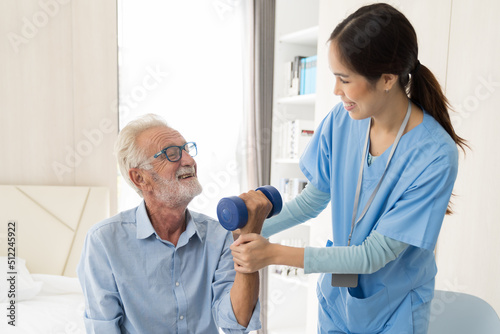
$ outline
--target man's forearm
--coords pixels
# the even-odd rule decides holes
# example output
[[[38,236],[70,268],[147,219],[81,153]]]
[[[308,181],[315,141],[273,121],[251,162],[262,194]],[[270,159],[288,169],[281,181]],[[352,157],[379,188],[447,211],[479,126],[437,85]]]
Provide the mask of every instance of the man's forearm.
[[[235,316],[239,324],[245,327],[247,327],[250,321],[258,299],[259,291],[259,273],[257,272],[249,274],[245,274],[237,272],[235,278],[233,286],[231,289],[230,294],[231,302]]]
[[[245,327],[249,324],[259,296],[259,273],[257,272],[247,274],[236,272],[235,280],[231,289],[230,294],[231,302],[235,316],[239,324]],[[236,240],[240,234],[255,233],[260,234],[263,223],[272,208],[272,205],[263,193],[254,191],[249,191],[248,193],[240,195],[248,209],[248,220],[246,225],[242,228],[233,232],[233,238]]]

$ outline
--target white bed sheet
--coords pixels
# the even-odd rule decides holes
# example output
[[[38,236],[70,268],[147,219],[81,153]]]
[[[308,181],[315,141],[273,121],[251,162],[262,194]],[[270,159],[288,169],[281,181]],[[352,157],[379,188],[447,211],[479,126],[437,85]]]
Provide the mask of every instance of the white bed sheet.
[[[0,333],[11,333],[15,334],[19,333],[28,334],[36,333],[51,334],[85,334],[83,318],[84,308],[84,299],[78,279],[63,276],[39,274],[30,274],[34,282],[41,285],[40,291],[37,295],[25,300],[16,301],[16,326],[14,327],[8,324],[10,320],[7,316],[8,301],[0,303],[0,307],[3,311],[0,323]]]

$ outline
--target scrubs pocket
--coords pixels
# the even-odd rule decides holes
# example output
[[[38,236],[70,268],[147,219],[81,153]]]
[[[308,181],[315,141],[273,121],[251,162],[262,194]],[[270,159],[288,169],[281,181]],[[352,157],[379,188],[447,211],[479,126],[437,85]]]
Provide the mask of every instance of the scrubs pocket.
[[[346,325],[351,333],[360,334],[377,333],[381,332],[394,311],[390,307],[389,299],[386,286],[371,296],[364,298],[357,298],[351,295],[350,289],[347,289],[346,306]]]

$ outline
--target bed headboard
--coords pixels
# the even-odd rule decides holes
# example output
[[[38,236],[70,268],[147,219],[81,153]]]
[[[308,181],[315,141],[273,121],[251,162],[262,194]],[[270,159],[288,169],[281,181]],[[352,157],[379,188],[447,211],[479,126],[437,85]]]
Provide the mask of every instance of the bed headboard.
[[[0,256],[7,256],[7,233],[9,221],[16,221],[15,242],[16,256],[25,259],[27,267],[31,273],[38,273],[76,277],[76,267],[78,263],[86,233],[91,226],[109,216],[109,192],[107,188],[101,187],[45,186],[24,186],[0,185]]]

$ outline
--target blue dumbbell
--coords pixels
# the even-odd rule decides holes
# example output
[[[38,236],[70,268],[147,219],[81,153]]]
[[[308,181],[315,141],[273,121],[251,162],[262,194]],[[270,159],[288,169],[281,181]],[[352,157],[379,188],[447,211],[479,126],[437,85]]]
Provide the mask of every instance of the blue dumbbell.
[[[220,199],[217,208],[217,214],[220,224],[227,230],[232,231],[244,227],[248,220],[248,210],[244,202],[240,197],[235,196],[231,196]],[[269,200],[273,206],[267,218],[269,218],[281,212],[283,204],[281,196],[278,190],[272,186],[268,185],[257,188],[256,191],[261,191]]]

